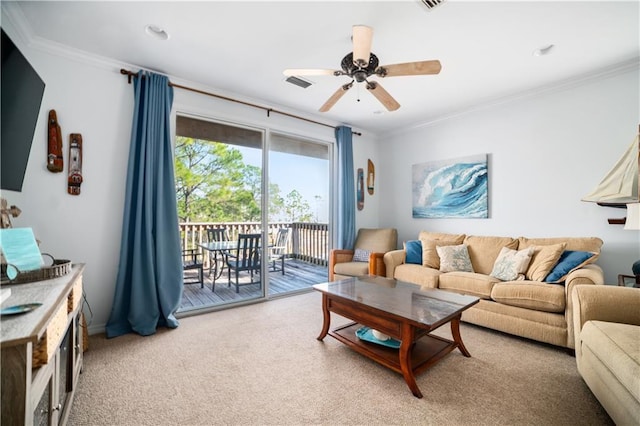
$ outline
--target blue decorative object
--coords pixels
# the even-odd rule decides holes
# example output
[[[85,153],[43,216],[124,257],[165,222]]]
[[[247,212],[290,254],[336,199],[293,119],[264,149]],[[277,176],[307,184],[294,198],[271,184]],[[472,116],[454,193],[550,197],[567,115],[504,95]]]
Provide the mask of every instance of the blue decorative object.
[[[580,251],[575,251],[565,250],[561,256],[558,262],[545,279],[545,282],[552,283],[562,282],[571,271],[584,263],[596,255],[596,253]]]
[[[488,218],[488,175],[487,154],[413,165],[412,170],[412,184],[413,218]]]
[[[15,315],[26,313],[31,311],[42,305],[42,303],[30,303],[28,304],[16,305],[7,307],[0,310],[0,316],[4,316]]]
[[[359,339],[370,342],[396,349],[400,348],[401,341],[391,338],[383,341],[378,339],[374,336],[370,327],[363,326],[356,331],[356,335]]]
[[[32,228],[9,228],[0,230],[0,248],[7,264],[6,272],[9,279],[15,279],[19,270],[23,272],[37,270],[43,266],[42,256],[34,235]]]
[[[420,240],[410,240],[405,243],[405,247],[406,255],[405,263],[410,264],[422,264],[422,244]]]

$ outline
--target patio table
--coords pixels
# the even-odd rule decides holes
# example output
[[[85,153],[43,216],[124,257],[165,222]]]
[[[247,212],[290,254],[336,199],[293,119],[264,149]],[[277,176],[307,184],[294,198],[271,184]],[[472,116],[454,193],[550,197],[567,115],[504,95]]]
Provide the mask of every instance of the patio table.
[[[238,243],[236,240],[232,240],[228,241],[216,241],[196,244],[201,248],[208,251],[213,252],[214,256],[214,261],[209,267],[209,276],[211,276],[213,271],[213,282],[215,283],[217,279],[221,276],[224,265],[221,259],[220,264],[222,265],[218,266],[218,254],[221,254],[226,251],[236,251]],[[272,247],[272,244],[269,244],[268,247]]]

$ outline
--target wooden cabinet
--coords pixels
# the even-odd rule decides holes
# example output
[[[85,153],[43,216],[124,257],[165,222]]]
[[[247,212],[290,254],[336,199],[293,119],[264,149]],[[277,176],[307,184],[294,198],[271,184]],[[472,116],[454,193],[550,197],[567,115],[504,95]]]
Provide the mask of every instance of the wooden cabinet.
[[[28,313],[2,317],[0,327],[1,385],[1,414],[0,421],[1,425],[64,425],[68,417],[82,366],[83,333],[81,327],[82,278],[84,264],[74,265],[70,274],[55,279],[11,286],[11,296],[3,302],[2,307],[37,302],[43,305]]]

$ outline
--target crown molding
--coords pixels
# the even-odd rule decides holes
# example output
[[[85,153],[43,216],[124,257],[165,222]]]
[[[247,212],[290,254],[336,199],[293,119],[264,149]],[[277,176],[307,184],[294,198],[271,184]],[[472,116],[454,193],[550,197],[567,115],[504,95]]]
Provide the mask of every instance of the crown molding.
[[[589,84],[596,81],[627,73],[631,71],[640,70],[640,56],[592,71],[541,86],[499,97],[491,98],[477,104],[441,115],[403,129],[395,129],[384,133],[382,137],[391,137],[410,132],[419,129],[431,127],[445,121],[486,109],[501,105],[528,99],[547,94],[559,92],[573,88]]]

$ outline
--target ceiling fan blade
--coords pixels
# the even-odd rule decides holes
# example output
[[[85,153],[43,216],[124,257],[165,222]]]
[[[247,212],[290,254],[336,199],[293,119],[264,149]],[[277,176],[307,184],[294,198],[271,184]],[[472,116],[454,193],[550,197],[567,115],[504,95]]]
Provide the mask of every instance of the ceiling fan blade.
[[[298,76],[319,75],[335,75],[336,70],[326,69],[285,69],[282,73],[286,76]]]
[[[386,109],[390,111],[394,111],[400,108],[400,104],[379,84],[375,82],[367,82],[366,88],[384,105]]]
[[[353,60],[355,65],[361,67],[366,67],[369,63],[373,33],[373,29],[370,27],[362,25],[355,25],[352,30],[353,50]]]
[[[336,92],[323,104],[319,110],[321,112],[326,112],[330,110],[333,106],[352,86],[354,82],[350,82],[350,83],[340,86]]]
[[[413,62],[380,66],[376,72],[380,77],[404,76],[417,75],[421,75],[438,74],[441,69],[441,63],[437,60],[427,60],[425,61]]]

